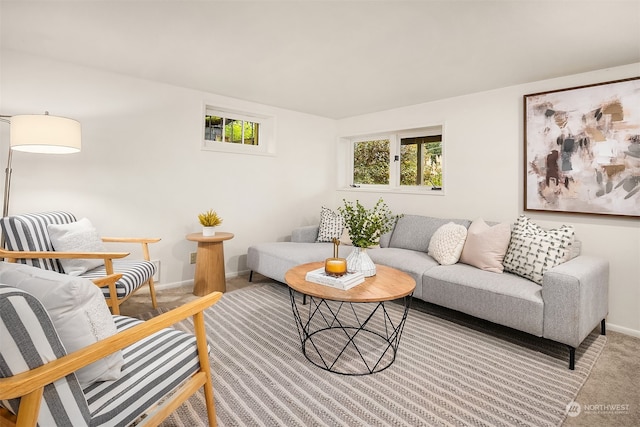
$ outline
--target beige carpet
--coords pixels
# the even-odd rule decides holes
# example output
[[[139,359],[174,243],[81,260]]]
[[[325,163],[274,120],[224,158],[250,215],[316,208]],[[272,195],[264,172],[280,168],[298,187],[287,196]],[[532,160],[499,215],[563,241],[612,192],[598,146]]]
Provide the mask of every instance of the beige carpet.
[[[434,317],[429,313],[440,309],[417,301],[409,317],[396,362],[388,370],[345,383],[344,377],[318,370],[302,356],[284,286],[260,279],[277,308],[270,308],[267,313],[278,313],[278,329],[261,330],[255,323],[274,316],[256,314],[265,295],[257,298],[245,292],[229,292],[215,307],[227,314],[217,319],[215,313],[207,317],[211,323],[210,329],[227,321],[222,330],[234,332],[224,336],[212,336],[212,343],[218,342],[223,347],[214,347],[214,380],[218,400],[220,425],[378,425],[514,425],[560,425],[565,417],[567,403],[580,400],[575,397],[584,383],[606,340],[595,332],[578,352],[576,371],[567,370],[565,347],[453,313],[448,322],[446,312]],[[302,397],[290,394],[287,390],[300,386],[300,381],[310,384],[330,384],[331,388],[302,403],[291,402]],[[347,390],[368,390],[365,395],[383,392],[383,398],[365,403],[358,401],[359,415],[355,416],[343,407],[352,408],[354,399]],[[602,410],[595,414],[594,405],[583,404],[582,413],[566,419],[565,425],[581,425],[578,420],[589,422],[604,415]],[[199,422],[190,418],[199,404],[191,402],[167,425],[188,425]],[[631,407],[626,414],[608,414],[621,425],[635,416]],[[332,407],[326,403],[331,396],[341,396],[342,406]],[[278,366],[278,376],[264,375],[264,366]],[[246,279],[238,278],[229,289],[245,289]],[[318,399],[329,412],[313,409]],[[251,386],[241,383],[245,377],[255,381]],[[289,420],[292,404],[297,414]],[[265,348],[252,348],[260,342]],[[416,365],[422,366],[416,376]],[[132,300],[129,309],[136,306]]]

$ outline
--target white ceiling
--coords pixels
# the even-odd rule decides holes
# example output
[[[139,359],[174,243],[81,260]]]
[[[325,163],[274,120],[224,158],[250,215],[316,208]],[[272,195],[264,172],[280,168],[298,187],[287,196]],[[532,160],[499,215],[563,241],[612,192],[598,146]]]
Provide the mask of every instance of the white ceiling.
[[[0,1],[2,47],[105,70],[331,118],[341,118],[475,92],[632,63],[640,62],[640,0],[610,1],[551,0],[455,1],[283,1],[118,1]]]

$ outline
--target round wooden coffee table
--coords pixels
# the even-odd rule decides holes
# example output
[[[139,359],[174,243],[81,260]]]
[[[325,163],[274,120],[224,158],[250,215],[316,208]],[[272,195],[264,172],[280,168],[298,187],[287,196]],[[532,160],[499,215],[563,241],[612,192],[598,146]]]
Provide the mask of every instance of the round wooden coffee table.
[[[306,272],[323,267],[322,261],[295,266],[285,274],[285,281],[289,287],[292,309],[301,342],[303,354],[310,362],[323,369],[345,375],[361,375],[370,374],[384,370],[394,362],[415,286],[414,279],[402,271],[382,265],[376,265],[377,275],[368,278],[362,283],[348,290],[344,290],[306,281]],[[309,304],[298,303],[296,292],[309,297]],[[400,299],[399,304],[389,302]]]

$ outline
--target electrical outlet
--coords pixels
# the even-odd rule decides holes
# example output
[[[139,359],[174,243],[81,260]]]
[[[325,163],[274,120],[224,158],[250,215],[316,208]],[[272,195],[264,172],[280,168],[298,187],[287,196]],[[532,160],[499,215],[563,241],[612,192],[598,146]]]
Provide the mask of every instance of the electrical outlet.
[[[190,264],[195,264],[196,262],[196,257],[197,253],[196,252],[192,252],[191,254],[190,252]]]

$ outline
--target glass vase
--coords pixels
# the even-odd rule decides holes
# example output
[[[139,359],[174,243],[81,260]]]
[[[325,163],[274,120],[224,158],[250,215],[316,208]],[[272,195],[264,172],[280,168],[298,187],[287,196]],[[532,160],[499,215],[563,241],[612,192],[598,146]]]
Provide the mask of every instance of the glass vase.
[[[350,255],[346,258],[347,264],[347,270],[350,272],[362,272],[365,277],[370,277],[376,274],[376,267],[367,252],[367,248],[355,247],[354,248]]]

